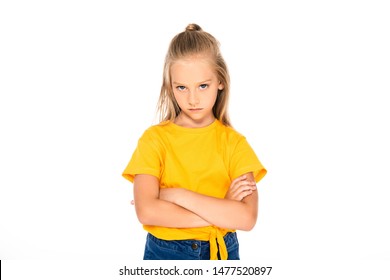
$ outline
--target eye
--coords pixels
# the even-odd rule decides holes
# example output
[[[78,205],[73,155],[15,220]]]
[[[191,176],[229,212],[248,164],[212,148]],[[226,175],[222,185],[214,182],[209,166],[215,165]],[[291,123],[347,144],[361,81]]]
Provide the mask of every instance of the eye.
[[[185,86],[177,86],[176,88],[180,91],[184,91],[186,89]]]
[[[208,88],[208,84],[201,84],[200,87],[200,89],[207,89]]]

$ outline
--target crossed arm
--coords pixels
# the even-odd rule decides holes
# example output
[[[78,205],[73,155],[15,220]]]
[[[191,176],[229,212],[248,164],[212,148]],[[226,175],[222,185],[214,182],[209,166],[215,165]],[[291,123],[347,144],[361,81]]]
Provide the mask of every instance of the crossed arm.
[[[252,172],[243,175],[233,180],[224,199],[217,198],[204,195],[181,188],[172,188],[160,189],[158,179],[152,175],[140,174],[135,176],[134,183],[134,197],[136,210],[138,218],[142,224],[168,227],[185,228],[200,227],[214,225],[223,228],[245,230],[251,230],[255,225],[257,218],[258,195],[256,190],[256,186]]]

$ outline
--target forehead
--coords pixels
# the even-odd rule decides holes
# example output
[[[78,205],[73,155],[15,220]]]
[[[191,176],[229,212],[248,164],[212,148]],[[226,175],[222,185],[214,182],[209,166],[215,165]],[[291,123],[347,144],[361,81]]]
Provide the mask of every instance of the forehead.
[[[215,70],[209,58],[204,56],[193,56],[179,59],[172,63],[170,71],[172,82],[187,83],[194,83],[217,78]]]

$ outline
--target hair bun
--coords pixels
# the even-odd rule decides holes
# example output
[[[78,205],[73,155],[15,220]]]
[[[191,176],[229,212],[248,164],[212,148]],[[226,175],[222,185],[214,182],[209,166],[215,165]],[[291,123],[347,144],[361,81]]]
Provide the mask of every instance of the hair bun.
[[[187,26],[185,31],[202,31],[202,28],[198,25],[194,23],[190,24]]]

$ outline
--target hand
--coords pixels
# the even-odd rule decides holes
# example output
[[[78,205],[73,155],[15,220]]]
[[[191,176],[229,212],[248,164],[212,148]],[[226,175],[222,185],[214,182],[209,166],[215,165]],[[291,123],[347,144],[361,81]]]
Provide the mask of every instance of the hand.
[[[245,175],[243,175],[233,180],[230,186],[228,191],[225,196],[225,199],[240,201],[246,197],[247,196],[252,194],[257,189],[255,180],[250,179]]]

